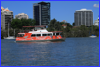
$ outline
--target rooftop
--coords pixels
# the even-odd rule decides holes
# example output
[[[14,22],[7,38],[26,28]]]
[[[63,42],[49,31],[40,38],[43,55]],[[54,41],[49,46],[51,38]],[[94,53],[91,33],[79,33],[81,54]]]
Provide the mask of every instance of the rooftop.
[[[39,4],[46,4],[50,2],[42,2],[44,1],[37,3]]]
[[[75,10],[78,11],[91,11],[93,10],[82,9],[80,10]]]
[[[63,24],[62,26],[68,26],[64,24]]]
[[[4,9],[2,6],[1,9],[3,11],[13,12],[11,11],[7,8]]]
[[[22,13],[17,14],[20,15],[26,15],[28,14]]]

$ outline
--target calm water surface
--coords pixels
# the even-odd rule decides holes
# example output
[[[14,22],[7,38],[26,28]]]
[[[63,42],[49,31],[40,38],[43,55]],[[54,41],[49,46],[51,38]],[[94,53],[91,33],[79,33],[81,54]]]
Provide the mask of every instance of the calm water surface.
[[[67,39],[63,42],[40,42],[36,43],[30,42],[24,43],[26,42],[20,43],[13,42],[16,40],[9,40],[1,39],[1,65],[4,66],[99,66],[99,37],[95,38],[90,38],[86,37],[84,38],[65,38]]]

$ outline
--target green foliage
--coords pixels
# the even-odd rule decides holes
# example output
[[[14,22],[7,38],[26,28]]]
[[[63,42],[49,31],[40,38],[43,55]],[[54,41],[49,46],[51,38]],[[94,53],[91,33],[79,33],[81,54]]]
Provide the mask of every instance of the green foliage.
[[[80,27],[80,31],[81,29],[82,31],[87,30],[87,27],[85,25],[81,25]]]
[[[84,25],[83,25],[76,27],[72,27],[76,25],[75,24],[74,22],[72,25],[69,23],[59,22],[55,19],[53,19],[50,21],[50,25],[49,23],[47,30],[50,31],[62,31],[62,36],[65,37],[87,37],[91,35],[92,34],[96,34],[94,35],[99,36],[99,27],[97,26],[91,25],[93,26],[87,27]],[[16,37],[17,35],[17,34],[19,31],[19,29],[22,29],[22,26],[34,26],[36,23],[37,22],[33,19],[20,19],[22,20],[17,19],[13,19],[11,23],[11,27],[15,29],[17,29],[15,35]],[[66,27],[65,29],[62,25],[64,24],[68,26]],[[11,32],[10,34],[12,34]],[[3,34],[2,35],[3,37]]]
[[[64,22],[60,22],[60,25],[66,24]]]
[[[13,19],[11,23],[11,27],[15,29],[16,28],[18,28],[18,24],[22,25],[21,24],[21,23],[19,19]],[[19,24],[19,22],[20,22],[20,23]]]
[[[73,26],[69,23],[59,22],[55,19],[54,19],[52,20],[51,21],[47,29],[49,31],[62,31],[62,36],[65,37],[88,37],[92,34],[96,34],[94,35],[99,36],[99,27],[97,26],[91,25],[93,26],[87,27],[84,25],[79,26],[77,27],[72,27],[75,25],[73,22]],[[62,25],[64,24],[68,26],[66,27],[65,29]]]
[[[67,26],[68,27],[72,28],[72,25],[69,23],[65,23]]]
[[[2,31],[1,31],[1,38],[2,40],[4,36],[4,32]]]
[[[55,19],[54,19],[52,20],[51,20],[49,25],[48,26],[47,30],[50,31],[60,31],[61,30],[61,26],[59,22]]]
[[[12,36],[14,36],[14,30],[12,29],[9,30],[9,35]]]
[[[34,19],[13,19],[11,23],[11,27],[14,29],[22,29],[22,26],[34,26],[36,22]]]
[[[1,39],[4,39],[2,38],[7,37],[7,31],[1,30]]]
[[[74,26],[75,26],[75,23],[71,24]]]

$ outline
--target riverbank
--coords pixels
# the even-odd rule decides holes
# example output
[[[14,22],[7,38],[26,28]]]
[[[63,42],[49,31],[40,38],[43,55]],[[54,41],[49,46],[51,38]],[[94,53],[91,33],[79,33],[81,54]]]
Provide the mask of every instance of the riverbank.
[[[85,32],[79,31],[72,31],[66,32],[62,31],[62,36],[68,38],[77,37],[88,37],[92,35],[87,32],[83,33]],[[15,35],[14,33],[14,29],[10,29],[9,32],[10,37],[11,36],[15,36],[15,38],[20,31],[19,29],[15,29]],[[8,37],[8,30],[1,30],[1,39],[5,38],[3,37]],[[96,32],[96,34],[99,34],[99,32]],[[99,37],[99,35],[95,35],[98,37]],[[85,33],[85,36],[84,35]]]

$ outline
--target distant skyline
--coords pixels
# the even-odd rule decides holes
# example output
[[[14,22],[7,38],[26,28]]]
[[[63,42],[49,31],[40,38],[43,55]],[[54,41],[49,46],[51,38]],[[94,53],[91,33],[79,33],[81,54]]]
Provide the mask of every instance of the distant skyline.
[[[96,19],[97,21],[97,19],[99,15],[99,1],[43,1],[46,2],[50,2],[50,18],[51,20],[55,18],[56,20],[61,22],[61,21],[65,20],[72,25],[72,24],[74,21],[74,14],[76,10],[87,9],[88,10],[92,10],[93,14],[93,24]],[[14,18],[16,14],[17,15],[20,13],[24,13],[28,15],[30,19],[31,17],[33,20],[33,3],[38,3],[42,1],[1,1],[1,5],[3,8],[7,8],[7,6],[9,10],[12,11],[13,11],[13,12],[14,17],[13,15]]]

